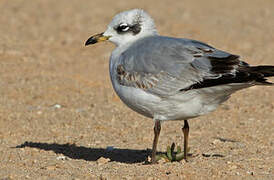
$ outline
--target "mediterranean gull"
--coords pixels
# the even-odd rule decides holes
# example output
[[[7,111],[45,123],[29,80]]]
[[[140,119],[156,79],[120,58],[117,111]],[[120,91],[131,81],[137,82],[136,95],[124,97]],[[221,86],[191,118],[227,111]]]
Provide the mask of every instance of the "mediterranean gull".
[[[267,77],[274,76],[274,66],[252,66],[241,60],[239,56],[222,51],[202,42],[194,40],[160,36],[157,32],[153,19],[143,10],[139,9],[130,10],[122,12],[116,15],[108,26],[105,32],[91,37],[86,41],[85,45],[94,44],[99,42],[108,40],[116,45],[110,57],[109,69],[112,83],[114,89],[122,101],[133,110],[145,116],[153,119],[155,123],[154,130],[154,138],[151,157],[151,163],[156,163],[156,152],[158,140],[161,128],[161,122],[169,120],[184,120],[184,125],[182,129],[184,136],[184,159],[187,158],[188,141],[189,129],[188,120],[211,112],[228,99],[233,92],[256,85],[273,85],[273,83],[267,81]]]

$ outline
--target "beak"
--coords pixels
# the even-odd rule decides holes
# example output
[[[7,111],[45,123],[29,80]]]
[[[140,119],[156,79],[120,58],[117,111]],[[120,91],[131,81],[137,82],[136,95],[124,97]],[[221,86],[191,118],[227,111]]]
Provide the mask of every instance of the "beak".
[[[111,37],[109,36],[104,36],[103,33],[99,33],[101,34],[97,34],[92,36],[85,42],[85,46],[92,44],[96,44],[94,43],[105,41],[109,39]]]

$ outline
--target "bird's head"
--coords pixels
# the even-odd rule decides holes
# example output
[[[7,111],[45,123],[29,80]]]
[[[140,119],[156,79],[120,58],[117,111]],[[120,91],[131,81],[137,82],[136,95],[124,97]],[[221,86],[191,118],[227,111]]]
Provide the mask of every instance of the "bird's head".
[[[153,19],[143,10],[141,9],[132,9],[134,10],[125,11],[120,13],[116,15],[108,26],[105,32],[92,36],[86,41],[85,45],[94,44],[98,42],[105,41],[107,40],[114,43],[115,45],[119,46],[133,42],[138,39],[148,36],[155,35],[157,34],[157,31],[155,27]]]

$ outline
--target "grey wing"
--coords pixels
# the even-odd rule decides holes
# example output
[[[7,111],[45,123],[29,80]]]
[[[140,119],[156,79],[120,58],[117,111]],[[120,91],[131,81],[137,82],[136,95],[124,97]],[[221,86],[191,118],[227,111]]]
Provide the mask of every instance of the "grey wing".
[[[246,67],[249,65],[239,60],[239,56],[231,54],[221,51],[201,42],[187,39],[178,39],[158,36],[160,37],[155,37],[147,38],[133,45],[120,56],[120,63],[117,67],[117,77],[118,81],[121,85],[141,88],[150,93],[155,94],[161,97],[165,97],[188,90],[218,85],[224,83],[233,83],[233,78],[235,81],[239,68]]]

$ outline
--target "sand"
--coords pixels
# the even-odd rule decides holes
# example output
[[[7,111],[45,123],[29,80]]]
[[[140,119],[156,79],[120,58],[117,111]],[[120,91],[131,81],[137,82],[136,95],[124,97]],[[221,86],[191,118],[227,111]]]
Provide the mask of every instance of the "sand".
[[[161,162],[155,165],[150,165],[145,163],[152,146],[153,134],[153,121],[134,112],[125,106],[114,93],[109,77],[108,66],[109,56],[115,45],[106,42],[85,48],[84,43],[92,34],[103,32],[114,15],[121,11],[133,8],[144,8],[154,18],[160,34],[170,36],[189,38],[206,42],[215,47],[238,55],[251,64],[274,64],[274,0],[191,1],[140,1],[72,0],[49,0],[45,1],[25,0],[1,0],[0,5],[0,163],[0,180],[22,179],[150,179],[274,179],[274,87],[253,87],[236,93],[215,112],[189,121],[190,125],[190,157],[188,162]],[[157,150],[166,152],[166,146],[174,142],[178,145],[182,145],[183,138],[181,129],[183,122],[164,122]]]

